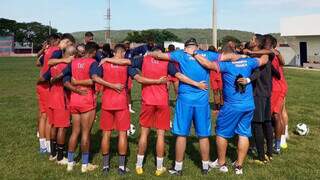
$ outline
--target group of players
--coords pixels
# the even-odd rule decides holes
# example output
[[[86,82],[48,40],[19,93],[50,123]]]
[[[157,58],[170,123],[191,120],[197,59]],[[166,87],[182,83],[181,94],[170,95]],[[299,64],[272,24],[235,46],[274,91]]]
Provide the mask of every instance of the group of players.
[[[216,168],[223,172],[228,172],[226,161],[226,155],[228,139],[238,136],[238,156],[232,165],[236,174],[243,174],[243,164],[249,149],[249,139],[253,133],[251,140],[251,150],[256,149],[258,154],[256,162],[263,164],[271,162],[273,153],[280,153],[280,145],[281,139],[285,148],[287,117],[284,105],[287,88],[282,68],[284,61],[280,53],[276,50],[277,42],[275,38],[270,35],[262,35],[256,34],[245,47],[238,49],[232,41],[226,45],[218,52],[212,47],[207,50],[201,50],[195,38],[191,38],[185,42],[185,49],[177,50],[171,45],[165,54],[151,39],[147,44],[131,49],[129,42],[118,44],[111,50],[110,45],[106,44],[101,48],[93,41],[94,35],[90,32],[86,32],[83,44],[75,44],[75,38],[70,34],[59,35],[55,34],[50,35],[42,50],[38,54],[37,65],[41,67],[40,74],[37,84],[37,91],[39,107],[38,127],[40,148],[40,153],[50,155],[49,160],[54,161],[62,165],[67,165],[67,171],[73,171],[75,164],[74,158],[79,136],[81,140],[80,145],[82,156],[81,173],[95,170],[97,166],[89,163],[91,129],[96,117],[97,97],[102,93],[101,102],[100,128],[102,131],[101,148],[103,159],[102,172],[107,175],[110,170],[110,140],[113,129],[118,132],[118,147],[119,163],[118,174],[123,175],[130,171],[126,166],[126,158],[128,146],[127,131],[130,127],[130,112],[134,113],[131,106],[131,95],[132,79],[142,84],[140,122],[140,133],[135,171],[139,175],[144,173],[143,167],[144,155],[148,146],[148,137],[151,129],[155,129],[157,134],[156,147],[156,167],[155,176],[162,176],[167,170],[163,165],[165,153],[165,132],[171,129],[172,134],[176,137],[174,166],[168,172],[173,175],[182,175],[182,169],[187,140],[192,123],[199,140],[202,163],[202,173],[207,174],[211,169]],[[210,146],[209,137],[212,136],[211,121],[210,94],[208,90],[210,79],[210,74],[215,97],[214,110],[218,111],[215,131],[218,157],[215,161],[210,161]],[[168,82],[173,82],[177,96],[174,117],[170,129],[170,114]],[[67,154],[65,158],[66,132],[71,125],[72,131],[67,146]],[[265,138],[268,151],[265,154]]]

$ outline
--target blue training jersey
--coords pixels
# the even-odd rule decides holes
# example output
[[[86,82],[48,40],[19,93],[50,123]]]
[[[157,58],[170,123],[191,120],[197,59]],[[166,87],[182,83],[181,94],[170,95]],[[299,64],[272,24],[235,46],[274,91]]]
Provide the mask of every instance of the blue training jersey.
[[[235,108],[240,111],[243,111],[252,110],[256,107],[254,105],[253,92],[252,84],[251,83],[246,85],[244,93],[237,92],[235,83],[237,75],[241,75],[245,78],[250,77],[250,74],[251,76],[253,70],[259,67],[259,61],[255,58],[243,58],[233,62],[220,62],[218,63],[220,70],[222,74],[223,84],[223,93],[224,101],[225,105],[230,105],[230,106]]]
[[[185,50],[177,50],[168,54],[171,60],[179,63],[181,73],[185,75],[191,79],[198,82],[205,81],[209,86],[210,71],[199,64],[195,58],[188,54],[183,51]],[[181,82],[179,83],[178,98],[183,103],[193,106],[207,106],[209,102],[209,90],[205,91],[191,85]],[[216,53],[207,51],[197,50],[197,54],[201,55],[211,61],[218,60],[220,54]]]

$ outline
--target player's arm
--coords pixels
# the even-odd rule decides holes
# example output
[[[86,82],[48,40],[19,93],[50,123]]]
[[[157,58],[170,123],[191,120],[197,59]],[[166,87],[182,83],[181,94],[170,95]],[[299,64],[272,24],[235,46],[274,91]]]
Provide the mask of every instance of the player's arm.
[[[63,83],[64,87],[71,91],[80,95],[86,95],[87,93],[87,91],[85,90],[78,89],[77,87],[71,84],[71,77],[69,76],[64,76],[63,79]]]
[[[138,70],[137,70],[136,66],[134,67],[130,66],[129,68],[128,66],[128,75],[138,82],[138,83],[146,85],[151,85],[166,84],[167,82],[167,77],[162,77],[158,79],[153,79],[145,77],[139,74]],[[135,62],[134,64],[136,64]]]
[[[51,72],[49,69],[47,72],[42,75],[38,78],[37,83],[38,84],[44,83],[50,81],[51,77]]]
[[[239,59],[248,57],[246,55],[242,55],[231,53],[227,53],[229,54],[221,54],[220,59],[218,60],[223,61],[237,61]]]
[[[208,69],[217,71],[219,70],[218,65],[214,62],[210,61],[204,57],[198,54],[193,57],[204,67]]]
[[[279,60],[280,65],[283,66],[285,65],[285,60],[281,54],[277,49],[272,49],[273,52],[275,56],[277,56]]]
[[[71,62],[74,58],[74,56],[70,56],[65,58],[59,58],[61,59],[57,58],[54,58],[49,60],[48,63],[49,66],[53,66],[57,64],[64,63],[68,64],[71,63]]]
[[[158,60],[169,61],[170,59],[170,55],[168,53],[164,53],[155,51],[153,52],[149,52],[145,54],[153,57]]]
[[[44,59],[44,55],[40,55],[42,56],[37,57],[36,64],[37,67],[41,67],[43,63]]]
[[[97,83],[102,85],[103,86],[110,88],[118,92],[119,93],[123,90],[125,86],[123,84],[117,83],[111,83],[106,81],[96,74],[95,73],[92,77],[92,80]]]
[[[81,80],[77,80],[73,78],[71,78],[71,84],[75,86],[77,85],[86,86],[92,86],[94,83],[92,79]]]
[[[65,76],[69,75],[70,77],[72,76],[71,69],[71,64],[68,64],[68,65],[61,73],[54,77],[52,77],[50,81],[52,84],[55,83],[60,80]]]
[[[197,82],[191,79],[183,74],[179,72],[178,71],[175,75],[175,77],[179,79],[179,81],[180,81],[187,84],[194,86],[202,90],[207,90],[208,88],[208,86],[205,81]]]
[[[105,58],[101,60],[99,64],[99,66],[100,66],[105,63],[107,62],[113,64],[126,66],[124,65],[131,65],[131,61],[130,59],[122,58],[124,59],[110,58]]]
[[[257,80],[259,77],[260,79],[261,73],[259,68],[256,68],[253,72],[249,78],[240,78],[239,77],[238,82],[241,84],[245,85]],[[269,59],[269,56],[267,55],[263,55],[259,58],[254,58],[257,59],[258,63],[258,67],[262,66],[268,63]]]

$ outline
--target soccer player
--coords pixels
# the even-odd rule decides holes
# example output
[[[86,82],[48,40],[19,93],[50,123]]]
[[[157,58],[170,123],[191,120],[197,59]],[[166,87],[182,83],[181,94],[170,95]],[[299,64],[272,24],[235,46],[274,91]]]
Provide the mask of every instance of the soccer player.
[[[214,99],[214,104],[213,108],[216,112],[220,110],[220,106],[223,105],[222,87],[222,80],[221,73],[219,73],[215,71],[211,71],[210,74],[210,84],[213,91]],[[208,51],[215,52],[217,52],[216,48],[214,46],[210,46],[208,49]]]
[[[228,172],[228,169],[226,165],[226,154],[228,142],[228,139],[238,135],[238,155],[237,159],[233,164],[236,174],[243,174],[243,170],[242,168],[249,146],[249,138],[251,135],[251,122],[253,117],[255,105],[254,104],[252,85],[242,86],[237,82],[240,77],[249,77],[254,69],[266,64],[268,61],[268,56],[265,55],[258,59],[252,58],[242,58],[233,62],[211,62],[206,59],[207,58],[199,57],[195,59],[206,68],[218,71],[222,73],[223,83],[223,93],[225,102],[218,115],[216,125],[216,138],[218,158],[215,162],[211,163],[211,167],[218,168],[222,172]],[[224,50],[232,51],[232,49],[227,46]]]
[[[179,80],[175,77],[171,77],[173,76],[169,75],[168,80],[168,89],[170,86],[170,84],[172,84],[174,89],[175,94],[177,95],[178,94]],[[171,43],[168,47],[168,51],[166,52],[170,53],[174,51],[175,51],[175,46],[172,44]],[[179,67],[179,66],[176,62],[175,65],[178,69]]]
[[[191,124],[193,122],[197,136],[199,137],[200,149],[202,161],[202,173],[206,175],[209,171],[209,155],[210,149],[209,136],[211,136],[211,117],[209,101],[209,95],[208,91],[204,91],[188,84],[180,83],[178,92],[179,94],[177,100],[175,111],[175,116],[173,122],[172,133],[177,137],[175,150],[176,154],[174,168],[168,171],[171,175],[181,175],[184,156],[186,145],[186,137],[189,136]],[[220,54],[216,53],[198,50],[198,46],[197,42],[194,38],[190,38],[185,44],[185,50],[178,50],[168,54],[164,53],[152,52],[149,54],[157,59],[166,60],[171,60],[179,63],[180,69],[183,74],[195,81],[205,81],[207,85],[209,82],[209,71],[199,64],[196,60],[196,58],[204,56],[211,60],[218,60]],[[234,54],[227,56],[221,56],[220,60],[231,59],[239,59],[240,56]]]
[[[85,46],[85,56],[81,58],[74,59],[71,63],[57,78],[61,78],[63,76],[69,75],[76,81],[85,81],[85,83],[75,86],[81,90],[86,91],[86,95],[80,95],[74,92],[71,92],[70,99],[70,107],[74,128],[73,126],[71,137],[70,135],[68,150],[68,162],[67,171],[72,171],[75,164],[74,159],[74,154],[77,144],[77,140],[79,136],[81,130],[81,141],[82,163],[81,172],[85,173],[86,172],[95,170],[97,166],[90,164],[89,159],[90,133],[95,116],[96,100],[95,96],[94,85],[91,79],[93,75],[97,73],[98,64],[93,58],[95,57],[98,46],[95,42],[88,42]]]
[[[118,131],[118,145],[119,163],[118,174],[121,175],[127,174],[128,170],[126,167],[126,159],[128,143],[127,140],[127,131],[130,127],[130,115],[128,107],[128,100],[126,84],[128,77],[128,66],[115,65],[110,63],[103,63],[100,68],[100,72],[93,75],[93,80],[103,86],[102,105],[100,124],[100,127],[103,132],[103,136],[101,142],[101,149],[103,157],[103,172],[106,176],[109,172],[110,168],[109,162],[110,156],[110,142],[112,130]],[[120,59],[124,59],[125,49],[123,45],[117,44],[114,49],[115,53],[114,60]],[[102,76],[102,78],[98,76]]]
[[[84,38],[84,42],[83,40],[84,44],[90,43],[88,42],[93,42],[94,40],[94,34],[91,32],[86,32]]]
[[[272,86],[272,65],[273,55],[265,55],[268,56],[269,60],[266,64],[258,69],[256,69],[252,75],[244,80],[246,84],[252,82],[253,84],[254,95],[255,105],[255,111],[253,121],[253,136],[257,150],[258,154],[258,158],[254,162],[260,164],[264,164],[271,160],[272,160],[273,148],[273,131],[271,117],[271,110],[270,101]],[[253,51],[244,50],[245,53],[249,53],[254,57],[258,57],[262,55],[254,52],[266,49],[265,48],[266,40],[265,36],[256,33],[250,41],[250,47]],[[265,142],[266,138],[267,152],[265,155],[265,150],[264,148]],[[244,78],[240,80],[241,82]]]
[[[70,93],[64,90],[64,83],[66,82],[66,79],[65,79],[51,83],[49,92],[48,103],[48,118],[52,124],[50,141],[51,145],[51,154],[49,160],[54,161],[52,160],[57,160],[57,164],[66,165],[68,161],[64,156],[65,138],[66,132],[66,128],[68,128],[70,124],[70,116],[69,101],[69,97]],[[60,63],[51,67],[43,77],[45,81],[50,81],[51,77],[54,77],[60,74],[65,67],[66,69],[67,63]],[[63,38],[59,45],[60,53],[65,49],[64,58],[67,58],[75,55],[76,51],[75,47],[71,46],[67,47],[63,44]]]
[[[166,77],[169,75],[178,77],[182,81],[193,85],[201,89],[206,90],[207,86],[203,82],[198,83],[191,80],[180,73],[177,70],[174,63],[158,60],[150,56],[133,58],[130,74],[131,77],[142,84],[142,104],[140,116],[140,120],[141,132],[138,147],[138,151],[136,167],[136,173],[139,175],[143,174],[143,161],[148,142],[148,138],[151,128],[155,128],[157,133],[156,148],[156,170],[155,175],[159,176],[166,172],[166,169],[163,165],[163,161],[165,149],[165,131],[170,130],[170,117],[169,94],[166,84],[161,84],[157,81],[155,82],[144,80],[144,78],[157,79],[161,80],[162,77]],[[161,47],[155,47],[151,50],[154,52],[161,52]],[[136,68],[141,71],[141,76],[136,69]]]
[[[43,83],[37,84],[36,90],[38,98],[39,113],[39,117],[38,124],[39,135],[40,153],[49,153],[51,152],[50,145],[50,130],[47,115],[47,101],[49,89],[49,83],[45,82],[47,83]],[[60,49],[56,46],[49,46],[44,55],[43,62],[43,64],[40,71],[40,77],[46,73],[48,71],[49,67],[48,63],[49,59],[50,59],[55,56],[54,53]],[[49,41],[59,41],[60,37],[56,34],[52,34],[49,38]]]

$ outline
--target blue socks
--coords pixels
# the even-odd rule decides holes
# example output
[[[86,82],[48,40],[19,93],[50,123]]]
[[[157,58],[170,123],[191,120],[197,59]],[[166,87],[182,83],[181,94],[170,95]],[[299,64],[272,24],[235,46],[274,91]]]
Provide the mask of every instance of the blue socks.
[[[86,153],[82,153],[82,164],[88,164],[89,162],[89,154],[87,151]]]
[[[68,151],[68,156],[67,154],[68,162],[73,162],[74,160],[74,152],[72,152]]]

